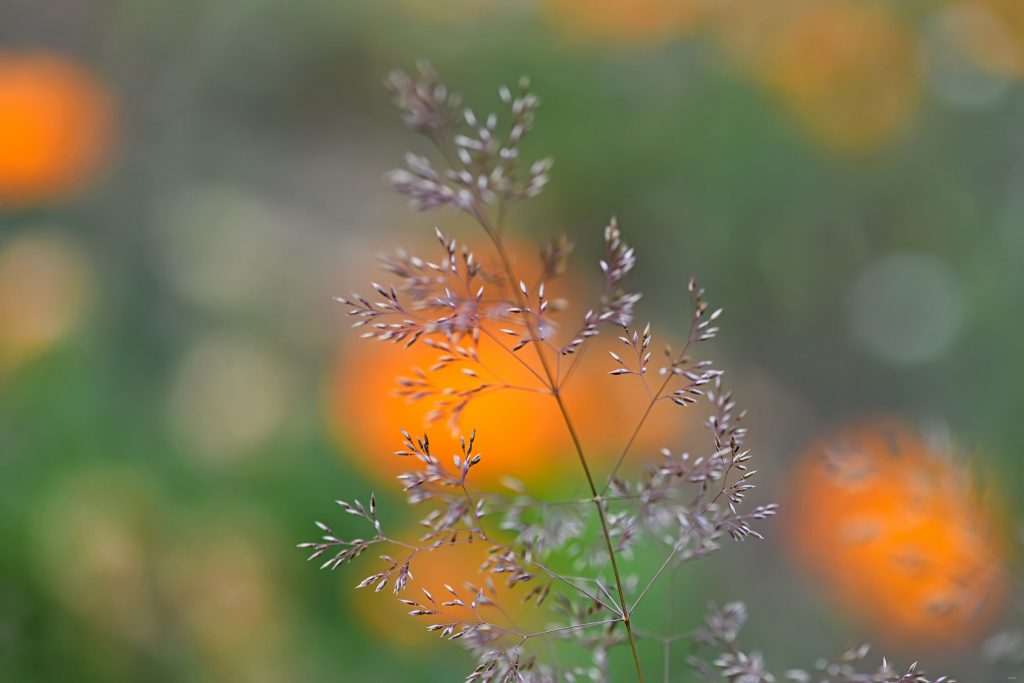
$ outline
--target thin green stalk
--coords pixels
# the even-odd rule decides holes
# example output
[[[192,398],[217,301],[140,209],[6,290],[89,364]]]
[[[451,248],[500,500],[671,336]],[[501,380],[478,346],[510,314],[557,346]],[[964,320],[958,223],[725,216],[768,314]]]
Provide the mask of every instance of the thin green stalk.
[[[622,620],[626,631],[637,673],[639,683],[645,683],[637,645],[631,623],[631,617],[603,505],[603,500],[598,491],[582,447],[579,437],[564,401],[558,382],[543,351],[539,334],[536,330],[529,316],[524,316],[529,333],[550,388],[551,394],[555,400],[568,430],[591,492],[600,523],[603,537],[612,569],[622,615]],[[485,230],[492,238],[507,275],[518,306],[525,309],[527,304],[518,287],[518,280],[503,244],[500,231],[491,229],[486,219],[486,215],[482,210],[478,212]]]

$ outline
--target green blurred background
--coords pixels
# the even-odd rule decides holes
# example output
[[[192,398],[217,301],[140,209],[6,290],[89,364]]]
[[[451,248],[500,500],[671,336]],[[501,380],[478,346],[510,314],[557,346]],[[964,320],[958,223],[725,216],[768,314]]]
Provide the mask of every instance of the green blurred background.
[[[636,286],[646,293],[642,314],[684,335],[687,278],[693,272],[727,314],[713,353],[752,413],[752,438],[765,477],[758,498],[785,501],[788,468],[810,439],[835,425],[878,413],[947,428],[1003,492],[1022,483],[1024,336],[1024,95],[1024,14],[1015,0],[659,0],[334,0],[205,2],[6,0],[0,8],[0,128],[0,224],[0,680],[458,681],[468,662],[450,646],[406,642],[351,591],[359,570],[320,574],[293,546],[312,535],[311,520],[334,514],[330,501],[377,492],[395,519],[409,518],[360,450],[357,428],[329,408],[333,368],[355,337],[335,296],[364,286],[369,256],[400,243],[423,244],[435,222],[467,237],[450,214],[414,216],[381,179],[413,142],[380,84],[387,71],[425,56],[478,110],[497,106],[496,87],[529,73],[543,103],[528,151],[556,158],[551,186],[515,222],[537,240],[562,229],[576,239],[579,272],[592,273],[602,227],[613,212],[639,253]],[[676,622],[696,624],[705,600],[746,599],[753,615],[747,636],[780,670],[877,634],[833,609],[824,593],[807,586],[773,529],[766,543],[728,548],[685,574]],[[19,184],[16,157],[24,140],[4,80],[24,55],[64,59],[107,94],[92,132],[84,115],[64,127],[109,141],[67,170]],[[886,652],[976,681],[1005,679],[1005,672],[976,664],[975,649],[890,645]],[[63,141],[51,154],[56,167],[75,144]],[[1007,495],[1009,514],[1024,512],[1017,495]]]

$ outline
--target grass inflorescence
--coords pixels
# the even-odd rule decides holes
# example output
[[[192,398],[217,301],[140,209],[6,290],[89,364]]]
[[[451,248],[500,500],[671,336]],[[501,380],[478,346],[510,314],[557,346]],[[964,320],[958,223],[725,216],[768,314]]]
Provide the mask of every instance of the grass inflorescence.
[[[434,144],[434,158],[408,153],[405,168],[389,173],[390,184],[422,212],[446,208],[469,215],[478,226],[489,260],[437,229],[439,255],[429,259],[400,250],[381,260],[394,284],[373,283],[374,295],[340,297],[364,337],[401,346],[426,345],[438,354],[434,366],[399,380],[398,391],[408,400],[430,402],[429,420],[457,430],[467,405],[493,391],[543,393],[561,417],[586,494],[574,500],[549,500],[512,481],[501,493],[474,485],[474,469],[484,460],[474,431],[463,432],[456,453],[438,452],[428,435],[403,431],[394,456],[408,460],[408,470],[398,477],[410,505],[424,510],[420,538],[396,538],[379,520],[376,501],[338,501],[339,507],[365,525],[363,537],[348,536],[319,521],[322,539],[301,544],[324,569],[337,569],[365,553],[381,554],[380,565],[356,584],[359,589],[393,593],[428,630],[460,643],[478,660],[466,681],[501,682],[609,681],[612,657],[628,657],[639,683],[657,678],[651,663],[640,656],[644,639],[665,654],[659,675],[670,681],[671,651],[683,652],[686,664],[708,679],[748,683],[822,680],[855,683],[941,683],[910,667],[896,670],[885,660],[868,666],[868,646],[853,647],[831,660],[820,659],[815,669],[770,673],[764,655],[739,643],[747,609],[739,602],[709,607],[704,624],[676,635],[636,621],[637,610],[679,566],[709,555],[726,542],[763,538],[758,524],[777,513],[775,504],[750,506],[745,499],[757,480],[742,410],[724,382],[723,372],[697,354],[701,345],[715,338],[722,310],[708,306],[704,290],[691,278],[689,332],[679,345],[655,345],[653,327],[634,323],[639,295],[625,284],[638,259],[613,217],[604,228],[603,289],[579,320],[568,321],[568,304],[550,290],[564,273],[573,246],[565,236],[556,236],[538,254],[539,280],[526,282],[517,270],[506,236],[509,211],[540,193],[549,180],[551,160],[523,161],[520,143],[530,134],[540,102],[525,78],[498,93],[505,115],[475,113],[424,63],[414,73],[394,72],[386,83],[407,124]],[[623,447],[607,473],[599,473],[563,392],[577,374],[580,359],[600,335],[618,336],[622,350],[610,352],[606,372],[617,382],[638,382],[646,389],[647,403],[636,422],[621,424]],[[680,410],[707,409],[705,442],[685,450],[665,448],[660,458],[637,475],[626,465],[653,409],[661,404]],[[464,543],[485,547],[479,582],[444,584],[442,592],[410,587],[418,557]],[[481,338],[525,368],[528,385],[506,381],[477,350]],[[659,544],[664,557],[646,576],[631,563],[639,543]],[[455,366],[472,381],[456,389],[436,384],[431,373]],[[521,620],[504,601],[510,592],[495,590],[499,583],[512,588],[537,616]],[[579,650],[575,659],[558,657],[567,647]],[[516,449],[516,443],[491,444],[493,448]],[[561,570],[568,555],[574,574]]]

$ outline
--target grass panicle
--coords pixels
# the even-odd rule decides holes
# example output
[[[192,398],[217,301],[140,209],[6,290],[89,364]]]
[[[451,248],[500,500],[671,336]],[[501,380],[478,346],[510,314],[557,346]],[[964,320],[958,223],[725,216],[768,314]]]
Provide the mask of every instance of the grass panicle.
[[[722,310],[708,305],[704,290],[691,278],[689,332],[676,349],[666,343],[659,352],[653,327],[633,320],[640,295],[626,285],[638,259],[613,216],[603,231],[602,288],[580,321],[567,320],[567,303],[551,294],[550,286],[564,274],[574,245],[558,235],[538,254],[538,281],[526,281],[512,260],[506,235],[508,212],[541,192],[549,180],[551,159],[525,160],[520,146],[532,129],[540,102],[525,77],[513,88],[499,89],[500,114],[469,110],[428,64],[420,64],[416,73],[394,72],[386,83],[406,123],[433,143],[432,157],[409,153],[404,167],[387,175],[392,186],[422,212],[446,208],[469,215],[480,226],[481,244],[470,248],[437,229],[438,254],[427,258],[399,250],[381,260],[392,284],[372,283],[373,296],[354,294],[340,299],[365,337],[389,344],[430,346],[438,354],[432,367],[399,380],[398,392],[408,400],[431,403],[430,419],[456,427],[469,404],[492,391],[544,393],[563,421],[586,495],[572,500],[549,500],[530,492],[522,483],[509,481],[508,490],[492,491],[474,485],[473,469],[487,457],[477,449],[475,431],[462,438],[458,453],[437,453],[428,436],[403,431],[395,456],[408,460],[410,468],[398,478],[409,504],[421,510],[422,537],[398,539],[380,522],[375,499],[337,503],[363,527],[363,537],[349,537],[318,521],[322,539],[300,545],[325,569],[335,570],[370,550],[382,554],[378,568],[354,583],[357,589],[392,592],[427,629],[445,640],[457,640],[478,662],[465,681],[502,682],[609,681],[613,657],[629,658],[637,681],[671,680],[673,661],[687,664],[709,680],[740,683],[830,681],[853,683],[941,683],[910,667],[899,670],[860,645],[810,669],[771,673],[765,656],[740,644],[747,613],[741,602],[709,607],[704,624],[677,635],[635,618],[658,582],[674,580],[680,567],[719,550],[724,543],[763,538],[759,525],[777,512],[774,504],[749,506],[746,499],[758,479],[742,409],[717,368],[698,354],[703,344],[715,338]],[[623,447],[608,472],[598,472],[563,394],[585,353],[599,335],[615,335],[621,344],[604,369],[617,382],[639,382],[649,399],[637,423],[621,425]],[[684,411],[706,409],[706,440],[683,449],[665,447],[659,460],[636,476],[627,464],[653,409],[663,403]],[[487,549],[478,582],[445,586],[443,595],[409,588],[419,556],[453,545],[472,543]],[[528,371],[529,385],[506,382],[476,352],[485,336]],[[495,587],[500,583],[512,588],[538,615],[527,627],[514,620]],[[639,544],[658,544],[664,559],[646,576],[631,563]],[[435,382],[434,372],[455,366],[472,381],[456,390]],[[641,652],[664,651],[660,672]],[[516,443],[489,444],[490,448],[516,449]],[[564,572],[565,557],[572,559],[573,575]]]

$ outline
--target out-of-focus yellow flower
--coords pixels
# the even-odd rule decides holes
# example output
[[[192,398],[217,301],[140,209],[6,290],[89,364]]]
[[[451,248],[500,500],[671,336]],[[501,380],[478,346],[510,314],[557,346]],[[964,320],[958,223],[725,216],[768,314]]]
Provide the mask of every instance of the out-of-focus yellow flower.
[[[69,241],[55,235],[34,234],[18,237],[0,246],[0,370],[17,366],[43,352],[61,340],[75,328],[89,299],[91,280],[91,269],[84,255]]]
[[[181,361],[169,397],[168,410],[171,426],[187,445],[189,455],[210,462],[233,462],[256,451],[280,431],[287,420],[291,397],[292,379],[287,363],[273,350],[253,339],[229,333],[207,335],[191,347]]]
[[[283,669],[283,646],[289,632],[277,587],[280,581],[267,548],[274,545],[268,542],[265,524],[257,529],[252,519],[236,516],[190,525],[163,549],[160,560],[159,580],[170,611],[185,630],[202,659],[212,680],[232,680],[269,681],[287,678]]]
[[[868,150],[893,138],[908,125],[919,103],[922,77],[915,38],[885,5],[861,0],[784,0],[780,2],[726,2],[716,13],[715,29],[725,50],[736,62],[777,96],[817,141],[838,151],[853,152]]]
[[[786,507],[796,556],[825,582],[848,611],[893,638],[952,646],[964,644],[993,620],[1005,589],[1004,554],[993,510],[982,501],[963,469],[896,420],[878,420],[849,427],[811,446],[789,482],[793,496]]]
[[[593,40],[603,40],[621,43],[655,43],[664,42],[687,35],[695,29],[701,17],[703,3],[699,0],[544,0],[545,10],[553,22],[567,34]]]
[[[31,52],[1,52],[0,57],[0,206],[21,206],[49,200],[76,189],[91,177],[107,152],[113,130],[112,103],[107,89],[91,72],[71,61],[51,54]]]
[[[178,512],[179,533],[170,533],[171,510],[158,485],[139,472],[106,466],[71,474],[42,495],[33,517],[32,552],[44,586],[67,611],[101,637],[140,651],[149,649],[169,633],[184,635],[181,643],[195,652],[200,663],[195,680],[272,682],[286,680],[295,672],[288,657],[289,613],[281,598],[273,548],[287,546],[270,523],[252,514],[205,514],[201,520]]]
[[[159,619],[157,592],[153,582],[151,559],[154,548],[154,492],[151,483],[138,474],[105,468],[72,475],[43,497],[37,510],[33,534],[42,578],[61,604],[101,635],[140,645],[156,636]]]

